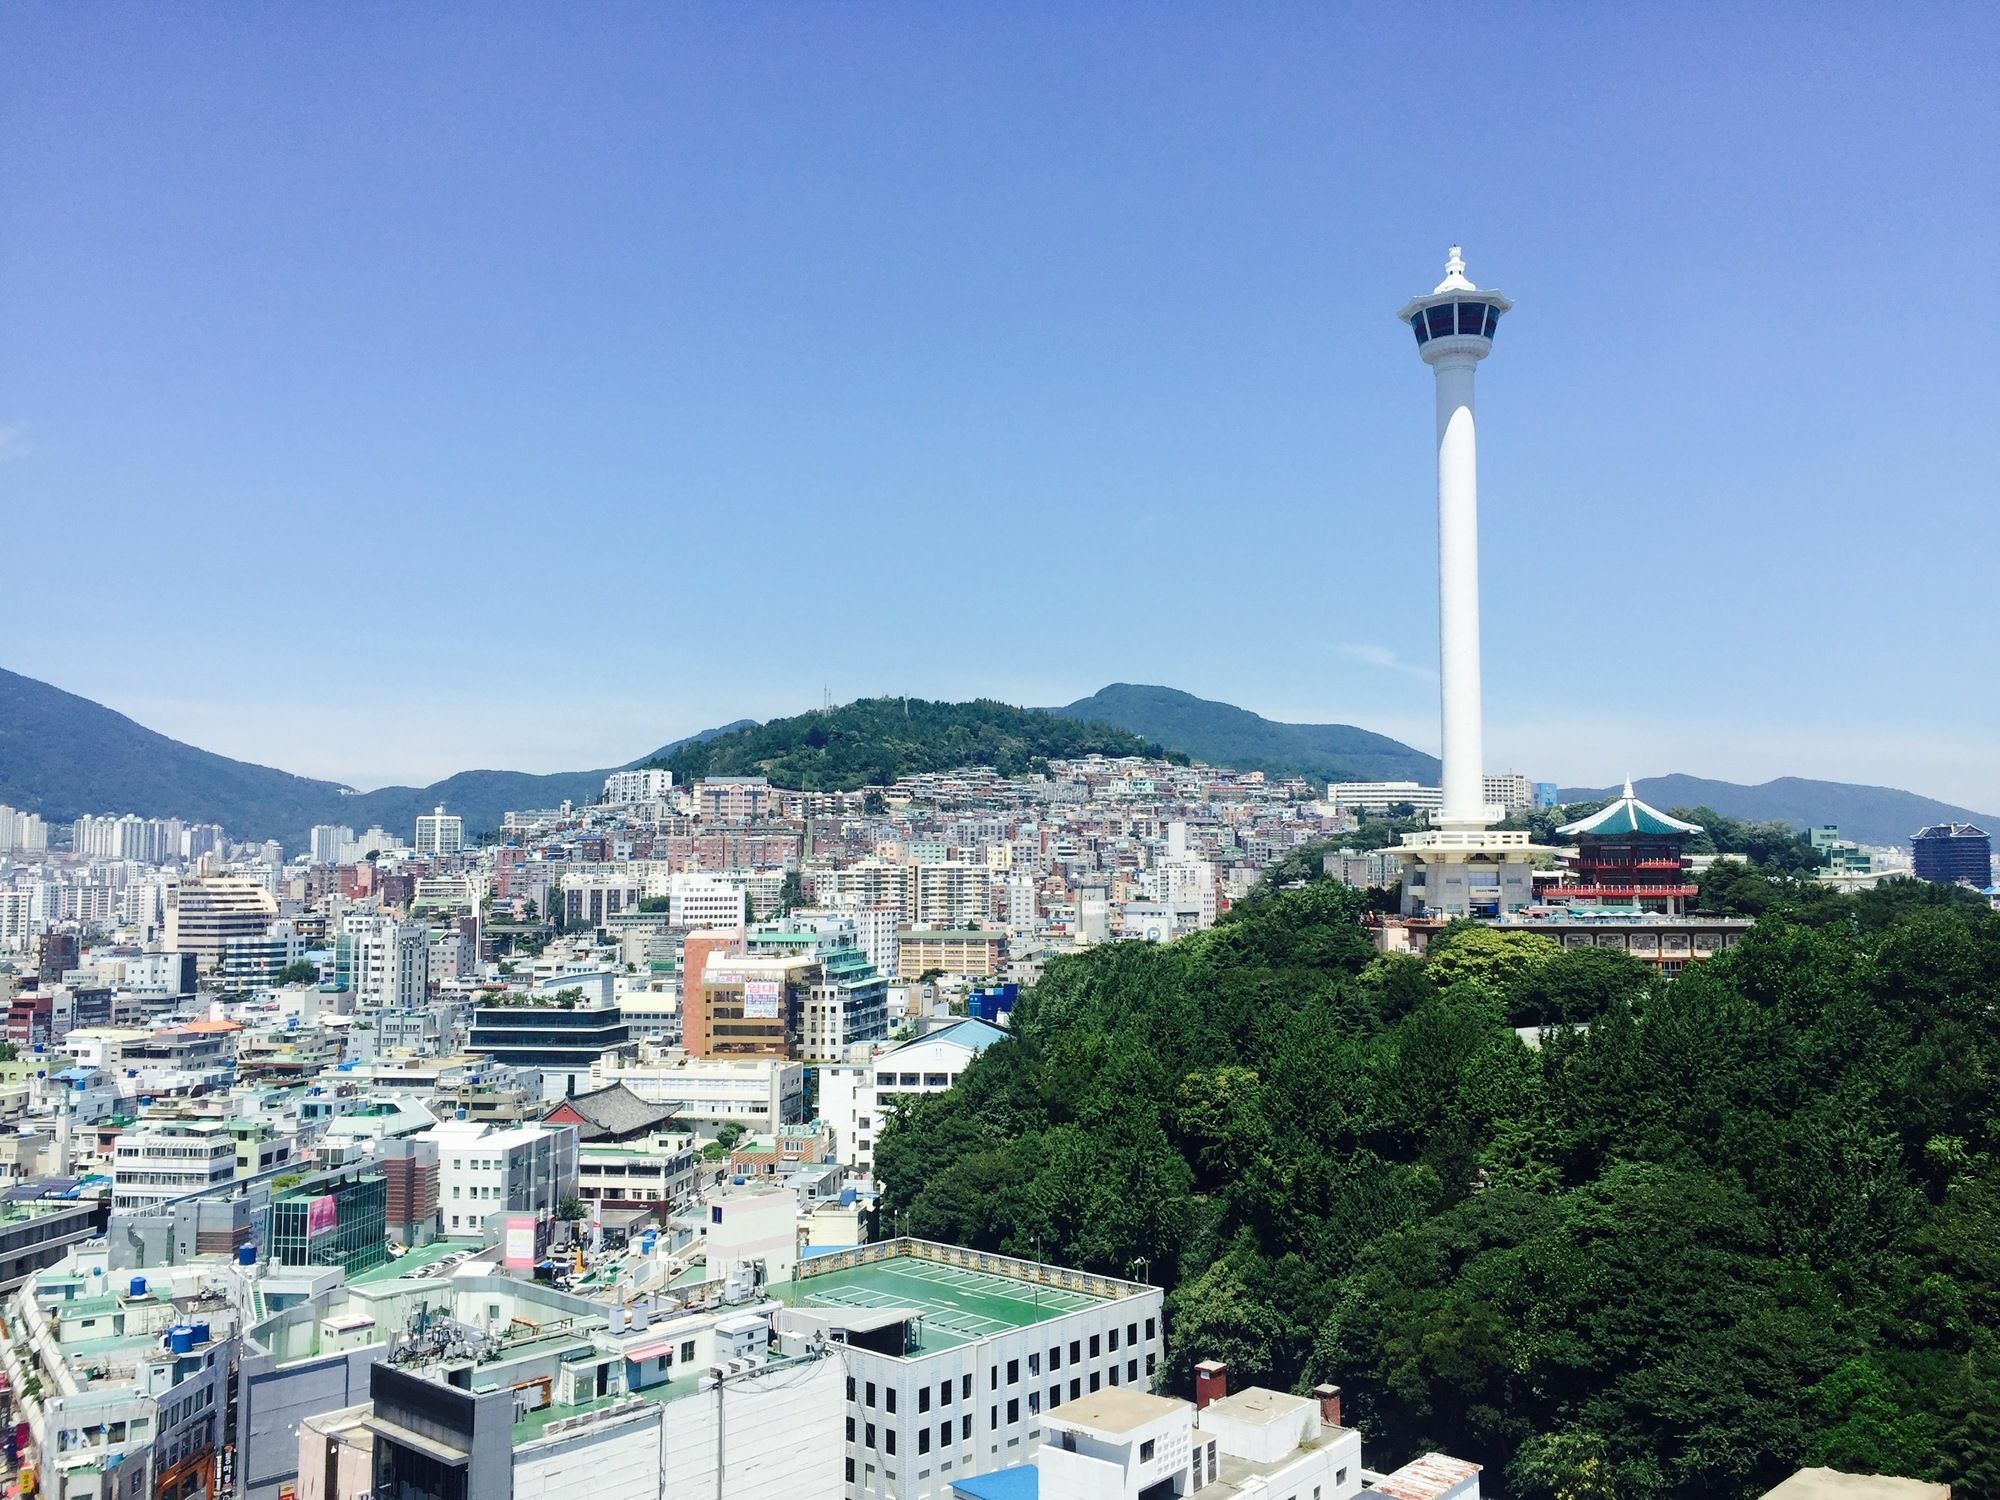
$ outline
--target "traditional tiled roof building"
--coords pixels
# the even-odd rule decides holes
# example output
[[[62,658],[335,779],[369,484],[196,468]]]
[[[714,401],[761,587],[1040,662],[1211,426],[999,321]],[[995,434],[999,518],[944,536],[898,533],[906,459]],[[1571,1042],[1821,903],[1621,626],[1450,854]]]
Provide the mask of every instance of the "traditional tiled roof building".
[[[1620,796],[1593,815],[1561,827],[1556,833],[1578,840],[1572,863],[1576,879],[1546,890],[1547,898],[1626,907],[1678,916],[1698,890],[1688,876],[1684,845],[1688,837],[1702,833],[1701,826],[1665,815],[1637,798],[1628,780]]]

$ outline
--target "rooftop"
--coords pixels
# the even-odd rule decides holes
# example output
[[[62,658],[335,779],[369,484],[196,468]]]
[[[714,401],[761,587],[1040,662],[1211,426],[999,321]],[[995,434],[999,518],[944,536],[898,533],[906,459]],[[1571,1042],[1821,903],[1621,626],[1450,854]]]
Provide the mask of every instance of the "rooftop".
[[[1396,1500],[1440,1500],[1478,1474],[1482,1466],[1434,1452],[1421,1455],[1383,1478],[1375,1485],[1375,1493]]]
[[[1132,1385],[1107,1387],[1051,1411],[1050,1419],[1114,1435],[1127,1433],[1186,1408],[1185,1402],[1149,1394]]]
[[[1949,1485],[1887,1476],[1852,1474],[1822,1467],[1802,1470],[1766,1493],[1764,1500],[1946,1500],[1951,1492]]]
[[[1025,1278],[950,1264],[901,1249],[883,1257],[823,1271],[808,1270],[815,1262],[803,1263],[799,1279],[769,1288],[770,1294],[791,1308],[902,1311],[921,1321],[915,1326],[916,1352],[931,1353],[963,1345],[991,1335],[1032,1326],[1106,1301],[1116,1283],[1105,1283],[1106,1292],[1091,1292],[1035,1283]]]
[[[1558,834],[1568,836],[1685,836],[1702,832],[1700,825],[1680,820],[1659,812],[1636,797],[1631,782],[1626,781],[1621,796],[1590,816],[1563,826],[1557,830]]]
[[[1211,1402],[1207,1409],[1223,1416],[1247,1423],[1261,1425],[1293,1413],[1308,1403],[1306,1398],[1261,1387],[1250,1387]]]

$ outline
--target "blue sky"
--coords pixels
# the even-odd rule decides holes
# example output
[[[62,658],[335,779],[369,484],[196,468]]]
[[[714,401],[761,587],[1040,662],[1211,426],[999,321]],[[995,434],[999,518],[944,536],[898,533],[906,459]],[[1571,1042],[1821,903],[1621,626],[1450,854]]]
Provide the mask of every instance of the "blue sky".
[[[1576,782],[1680,770],[1752,781],[1784,773],[1884,782],[2000,810],[1989,583],[1999,530],[1995,475],[2000,12],[1987,7],[720,6],[357,6],[8,6],[0,14],[0,506],[7,523],[5,666],[56,682],[210,749],[367,785],[483,765],[556,770],[618,761],[709,723],[886,691],[1061,703],[1114,680],[1165,682],[1284,718],[1352,721],[1436,746],[1431,378],[1391,314],[1463,242],[1473,278],[1518,300],[1480,387],[1488,765]]]

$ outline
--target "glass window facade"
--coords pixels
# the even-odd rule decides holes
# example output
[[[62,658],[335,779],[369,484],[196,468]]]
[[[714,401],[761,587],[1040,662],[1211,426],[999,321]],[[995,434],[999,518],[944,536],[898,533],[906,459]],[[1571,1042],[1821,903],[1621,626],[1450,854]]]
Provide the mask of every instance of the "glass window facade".
[[[379,1175],[305,1189],[271,1204],[267,1253],[278,1263],[291,1266],[341,1265],[350,1276],[385,1263],[388,1258],[386,1239],[387,1181]]]

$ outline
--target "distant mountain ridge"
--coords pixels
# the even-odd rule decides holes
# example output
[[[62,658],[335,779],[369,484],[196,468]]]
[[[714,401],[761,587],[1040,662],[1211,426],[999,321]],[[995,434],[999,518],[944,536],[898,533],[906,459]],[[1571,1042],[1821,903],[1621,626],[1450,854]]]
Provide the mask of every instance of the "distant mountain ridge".
[[[1842,837],[1873,846],[1908,845],[1914,832],[1933,823],[1965,821],[2000,836],[2000,818],[1894,788],[1789,777],[1748,785],[1678,773],[1635,780],[1633,789],[1643,800],[1659,808],[1706,806],[1732,817],[1750,821],[1777,820],[1802,828],[1831,823],[1838,825]],[[1558,796],[1565,802],[1612,798],[1621,788],[1562,789]]]
[[[1439,759],[1389,737],[1347,724],[1295,724],[1269,720],[1248,710],[1162,686],[1115,683],[1093,695],[1052,711],[1063,716],[1100,722],[1131,731],[1204,762],[1229,768],[1341,781],[1408,780],[1434,785],[1440,773]]]
[[[409,838],[416,817],[441,803],[465,818],[468,831],[497,827],[507,810],[591,799],[611,769],[543,775],[495,770],[468,770],[426,787],[387,787],[363,794],[333,783],[226,757],[168,738],[107,707],[22,675],[0,668],[0,803],[37,813],[52,822],[69,822],[86,813],[123,814],[219,823],[236,839],[278,838],[290,851],[302,848],[312,825],[345,824],[359,832],[374,824]],[[676,741],[639,760],[670,754],[689,741]],[[739,728],[741,721],[703,735]]]
[[[783,763],[808,743],[814,714],[772,722],[800,726],[800,743],[786,746],[787,729],[757,739],[741,732],[764,728],[748,718],[677,741],[615,768],[550,774],[471,769],[425,787],[389,787],[366,793],[209,752],[160,734],[113,710],[29,677],[0,668],[0,801],[61,823],[91,812],[219,822],[237,839],[276,838],[295,851],[315,823],[341,823],[362,831],[374,823],[408,838],[418,815],[441,803],[465,818],[468,831],[496,828],[507,810],[591,800],[611,770],[654,762],[672,763],[681,774],[722,774],[722,764]],[[1094,743],[1110,753],[1139,753],[1160,748],[1214,764],[1325,779],[1410,780],[1435,784],[1438,760],[1393,739],[1351,725],[1289,725],[1170,688],[1118,683],[1061,708],[1034,711],[990,704],[1001,716],[977,732],[970,721],[938,737],[932,750],[913,750],[907,732],[877,723],[884,744],[851,757],[872,762],[867,774],[953,754],[996,762]],[[1706,806],[1739,819],[1838,824],[1844,836],[1868,844],[1906,844],[1914,831],[1933,822],[1969,821],[2000,835],[2000,818],[1899,789],[1788,777],[1754,786],[1677,774],[1638,781],[1638,794],[1659,807]],[[1050,716],[1082,723],[1080,736],[1055,735],[1032,722]],[[742,736],[707,758],[688,753],[697,744],[731,734]],[[1565,802],[1609,798],[1614,789],[1570,789],[1560,794]],[[1088,731],[1093,724],[1123,736]]]

